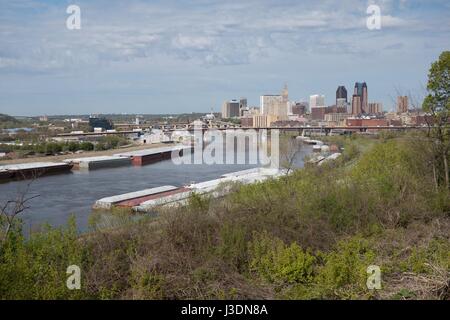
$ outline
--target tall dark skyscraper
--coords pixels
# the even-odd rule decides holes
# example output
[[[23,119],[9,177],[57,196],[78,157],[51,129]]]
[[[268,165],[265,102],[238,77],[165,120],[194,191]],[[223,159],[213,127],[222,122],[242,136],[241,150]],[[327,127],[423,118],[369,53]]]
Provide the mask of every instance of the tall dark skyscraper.
[[[346,86],[340,86],[337,88],[336,95],[336,105],[338,105],[338,99],[345,99],[345,102],[347,102],[347,91],[345,87]]]
[[[368,107],[368,92],[367,85],[365,82],[359,83],[361,82],[356,82],[355,84],[354,91],[354,95],[359,96],[360,98],[361,108],[361,112],[363,113],[367,113],[369,112]]]

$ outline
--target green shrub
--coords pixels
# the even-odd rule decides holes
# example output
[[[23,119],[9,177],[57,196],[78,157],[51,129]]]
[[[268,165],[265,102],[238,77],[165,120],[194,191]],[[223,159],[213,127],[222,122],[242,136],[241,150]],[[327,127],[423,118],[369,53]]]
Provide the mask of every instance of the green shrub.
[[[66,271],[68,266],[77,265],[82,268],[85,251],[78,238],[75,222],[73,218],[69,221],[68,227],[64,229],[47,229],[42,233],[34,234],[26,241],[19,231],[12,232],[2,245],[0,253],[0,296],[4,299],[63,299],[80,298],[85,295],[85,290],[69,290],[66,286],[67,276]]]
[[[80,145],[80,149],[86,151],[90,151],[94,150],[94,145],[90,142],[81,142]]]
[[[249,244],[250,266],[250,270],[254,272],[269,282],[294,283],[307,283],[313,281],[314,271],[314,267],[315,257],[303,250],[295,243],[288,246],[283,243],[280,239],[272,238],[266,233],[254,234],[253,241]]]
[[[164,293],[163,289],[165,280],[164,276],[157,273],[155,271],[141,270],[135,268],[132,270],[131,277],[131,286],[133,293],[132,298],[139,299],[160,299],[164,297]]]
[[[331,298],[355,298],[363,293],[367,290],[366,284],[367,278],[367,267],[374,264],[375,260],[375,253],[370,249],[369,242],[359,237],[355,237],[350,239],[341,241],[337,244],[336,249],[329,253],[323,255],[324,263],[323,267],[319,269],[318,281],[318,285],[322,290],[324,297]]]
[[[445,270],[450,270],[450,245],[448,241],[442,240],[433,239],[426,247],[416,247],[412,248],[412,251],[408,258],[400,263],[402,270],[407,272],[422,273],[429,273],[433,271],[432,267],[439,267]]]

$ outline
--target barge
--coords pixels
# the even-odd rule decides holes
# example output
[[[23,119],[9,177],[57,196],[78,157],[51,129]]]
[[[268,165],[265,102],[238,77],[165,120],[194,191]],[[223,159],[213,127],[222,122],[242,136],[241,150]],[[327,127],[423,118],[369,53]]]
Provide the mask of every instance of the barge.
[[[186,204],[192,194],[208,194],[213,198],[221,197],[230,192],[232,183],[238,183],[247,184],[259,182],[285,174],[285,171],[274,169],[256,168],[222,175],[220,178],[212,180],[191,184],[181,188],[176,192],[170,194],[162,195],[141,203],[133,207],[133,210],[137,212],[150,212],[158,207],[165,206],[173,206]],[[223,188],[219,188],[222,184]]]
[[[68,173],[72,169],[72,165],[67,163],[61,162],[33,162],[29,163],[6,165],[0,166],[0,180],[5,181],[11,180],[32,179],[48,175],[64,173]]]
[[[111,168],[130,165],[131,163],[131,157],[107,156],[98,156],[96,157],[90,157],[71,159],[64,160],[65,163],[69,163],[73,165],[73,170],[92,170],[106,168]]]
[[[114,154],[114,156],[129,158],[131,158],[131,163],[136,166],[141,166],[154,163],[165,160],[171,159],[172,153],[178,151],[180,156],[182,156],[184,152],[188,150],[192,150],[193,147],[189,146],[174,146],[170,147],[166,147],[156,148],[134,151],[123,153]]]
[[[149,197],[162,194],[166,192],[171,191],[178,189],[177,187],[169,185],[153,188],[132,192],[104,198],[97,200],[93,207],[95,209],[110,209],[114,206],[126,206],[126,204],[131,204],[135,205],[141,202],[146,201]]]

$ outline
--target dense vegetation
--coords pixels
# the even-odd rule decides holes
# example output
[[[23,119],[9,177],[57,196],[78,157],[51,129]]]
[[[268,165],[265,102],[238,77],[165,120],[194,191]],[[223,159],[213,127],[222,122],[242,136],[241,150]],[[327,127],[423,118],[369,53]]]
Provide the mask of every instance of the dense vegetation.
[[[103,220],[92,219],[92,232],[79,236],[73,220],[65,229],[48,229],[25,240],[17,223],[2,244],[0,255],[0,297],[44,299],[53,298],[261,298],[313,299],[382,298],[449,298],[450,265],[450,203],[448,190],[440,186],[436,191],[426,155],[427,142],[418,135],[372,138],[332,138],[346,149],[340,160],[326,166],[303,168],[284,178],[246,186],[234,185],[235,191],[220,200],[194,196],[187,207],[162,211],[157,218],[145,218],[136,222],[126,213],[115,213],[108,224]],[[366,288],[367,268],[371,264],[380,265],[382,272],[382,290],[372,291]],[[82,271],[82,290],[66,289],[66,267],[73,264],[80,266]]]
[[[13,117],[5,114],[1,114],[0,112],[0,129],[14,128],[15,127],[21,123],[20,121]]]
[[[57,142],[53,141],[45,142],[25,143],[22,145],[14,145],[0,144],[0,150],[14,151],[17,157],[33,154],[41,154],[52,155],[64,152],[75,152],[80,150],[87,151],[93,151],[91,150],[99,151],[113,149],[129,144],[129,140],[123,137],[115,136],[106,136],[101,138],[93,143],[88,141],[79,142],[75,141],[69,142]]]

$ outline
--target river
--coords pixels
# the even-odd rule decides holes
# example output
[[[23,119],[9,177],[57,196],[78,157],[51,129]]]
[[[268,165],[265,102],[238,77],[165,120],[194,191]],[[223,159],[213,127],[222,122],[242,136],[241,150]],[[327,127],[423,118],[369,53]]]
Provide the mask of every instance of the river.
[[[75,215],[78,229],[83,232],[88,226],[88,219],[91,213],[91,208],[95,201],[104,197],[165,185],[180,186],[194,182],[200,182],[217,178],[223,174],[255,167],[257,165],[245,164],[223,165],[192,164],[176,165],[170,160],[144,166],[133,166],[87,171],[75,171],[65,174],[42,177],[32,182],[28,193],[30,196],[40,195],[36,198],[31,200],[28,204],[30,208],[24,211],[20,216],[24,223],[24,232],[28,233],[39,228],[42,224],[47,223],[53,226],[60,226],[66,224],[69,217]],[[29,181],[14,181],[0,184],[0,204],[12,199],[25,190]],[[297,155],[295,161],[295,167],[303,167],[303,157],[311,152],[312,148],[304,145]]]

